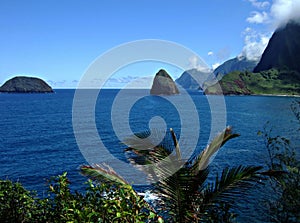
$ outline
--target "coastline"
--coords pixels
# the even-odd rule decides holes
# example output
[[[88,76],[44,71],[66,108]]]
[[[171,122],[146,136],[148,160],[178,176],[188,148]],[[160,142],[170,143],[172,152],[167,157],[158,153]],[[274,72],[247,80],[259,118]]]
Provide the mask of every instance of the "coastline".
[[[280,94],[225,94],[227,93],[223,94],[205,94],[204,92],[204,95],[215,95],[219,96],[217,95],[221,96],[219,95],[228,96],[261,96],[276,97],[291,97],[300,98],[300,95],[296,95]]]
[[[281,94],[251,94],[251,96],[269,96],[284,97],[300,97],[300,95],[295,95]]]

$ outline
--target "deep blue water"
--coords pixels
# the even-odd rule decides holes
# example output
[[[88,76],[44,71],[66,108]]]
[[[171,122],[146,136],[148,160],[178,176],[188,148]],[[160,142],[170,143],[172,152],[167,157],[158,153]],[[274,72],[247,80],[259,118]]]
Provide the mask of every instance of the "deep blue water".
[[[56,90],[56,94],[0,94],[0,178],[20,181],[25,187],[31,190],[37,190],[40,195],[47,190],[46,181],[51,176],[57,175],[67,171],[74,188],[80,190],[86,178],[79,174],[78,167],[83,164],[87,164],[77,145],[72,126],[72,105],[75,90]],[[266,150],[261,139],[257,136],[257,132],[263,129],[264,124],[269,120],[275,131],[293,140],[299,146],[299,139],[296,131],[297,123],[290,109],[290,105],[296,99],[292,97],[250,96],[226,96],[226,124],[233,126],[235,132],[242,135],[238,138],[234,139],[226,144],[217,155],[212,164],[214,170],[222,167],[242,164],[265,165],[267,158]],[[130,109],[129,118],[130,127],[133,132],[137,132],[149,129],[149,120],[155,116],[161,116],[165,121],[168,128],[172,127],[177,134],[184,124],[180,122],[181,115],[177,108],[169,102],[169,97],[164,98],[153,96],[145,96],[134,104]],[[125,146],[121,144],[113,129],[111,121],[112,117],[111,108],[119,90],[101,90],[95,108],[96,126],[104,144],[115,157],[123,161],[127,160],[122,152]],[[200,137],[197,148],[201,150],[208,143],[212,117],[210,110],[209,102],[206,97],[198,92],[189,92],[197,109],[200,122]],[[132,96],[148,94],[143,90],[128,90],[122,102],[126,104]],[[174,96],[176,102],[184,106],[186,101],[183,95]],[[193,124],[189,124],[191,132],[196,129],[193,120],[188,120]],[[182,139],[185,144],[189,147],[189,139]],[[121,108],[117,113],[122,114]],[[183,114],[189,114],[188,110]]]

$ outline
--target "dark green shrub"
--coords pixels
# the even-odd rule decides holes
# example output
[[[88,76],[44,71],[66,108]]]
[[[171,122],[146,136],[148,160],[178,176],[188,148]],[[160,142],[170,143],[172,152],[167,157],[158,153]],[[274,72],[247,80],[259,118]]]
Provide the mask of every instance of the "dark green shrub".
[[[67,172],[62,175],[52,178],[49,184],[49,195],[44,198],[38,198],[28,191],[19,183],[14,183],[8,180],[0,181],[0,222],[60,222],[150,222],[151,219],[155,219],[156,216],[147,203],[141,197],[136,195],[132,188],[125,185],[95,184],[89,179],[85,193],[71,192],[70,188],[70,184],[67,177]]]
[[[28,191],[18,182],[14,183],[8,180],[0,180],[0,222],[29,222],[32,216],[32,212],[35,208],[35,201],[32,194]]]

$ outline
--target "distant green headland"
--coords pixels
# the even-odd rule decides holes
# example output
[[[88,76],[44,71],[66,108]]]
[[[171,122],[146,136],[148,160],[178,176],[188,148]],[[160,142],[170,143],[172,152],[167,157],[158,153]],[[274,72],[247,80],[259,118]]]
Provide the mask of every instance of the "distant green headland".
[[[209,74],[204,73],[195,69],[183,73],[176,81],[176,83],[181,85],[183,88],[191,90],[202,90],[206,94],[242,95],[300,95],[300,26],[298,22],[291,21],[283,27],[278,28],[273,34],[259,61],[252,61],[242,56],[231,59],[225,62]],[[208,77],[201,86],[194,78],[199,79],[202,75]]]
[[[210,86],[205,89],[205,94],[213,94],[236,95],[295,95],[300,95],[300,73],[296,71],[271,69],[266,71],[262,71],[258,73],[247,72],[233,72],[224,76],[217,84]],[[218,88],[218,84],[221,86]]]

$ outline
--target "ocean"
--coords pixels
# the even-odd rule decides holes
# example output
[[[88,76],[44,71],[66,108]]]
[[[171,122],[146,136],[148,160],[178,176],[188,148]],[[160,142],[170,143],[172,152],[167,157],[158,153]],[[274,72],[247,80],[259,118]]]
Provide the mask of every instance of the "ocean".
[[[106,149],[113,157],[121,162],[127,162],[123,152],[126,147],[118,137],[129,127],[121,125],[123,121],[127,121],[131,132],[138,132],[151,129],[151,126],[158,127],[173,128],[182,143],[181,149],[187,148],[201,151],[207,144],[213,135],[218,132],[212,132],[228,125],[233,127],[234,132],[239,133],[240,137],[231,140],[219,151],[212,163],[212,170],[217,172],[225,166],[248,165],[260,165],[265,166],[268,160],[267,153],[262,138],[257,135],[258,131],[262,130],[268,121],[274,132],[291,139],[299,148],[300,143],[296,130],[299,126],[290,108],[292,102],[298,99],[293,97],[267,96],[211,96],[207,97],[200,92],[194,91],[188,92],[190,99],[183,95],[161,97],[148,95],[150,90],[129,90],[105,89],[100,91],[98,98],[95,102],[94,111],[86,111],[95,115],[97,133]],[[83,190],[86,178],[79,173],[79,165],[88,164],[84,150],[77,143],[77,136],[73,129],[72,111],[74,112],[73,104],[75,89],[57,89],[54,94],[0,94],[0,179],[8,179],[21,182],[27,189],[36,191],[41,196],[47,192],[47,179],[67,171],[74,190]],[[253,215],[247,206],[244,214]],[[83,111],[79,120],[86,120]],[[122,170],[126,175],[130,175],[130,171]],[[184,135],[180,134],[182,129],[186,129]],[[211,123],[219,123],[217,128]],[[133,103],[131,98],[138,98]],[[193,144],[196,139],[196,148]],[[151,119],[155,120],[149,125]],[[102,157],[101,161],[106,160]]]

